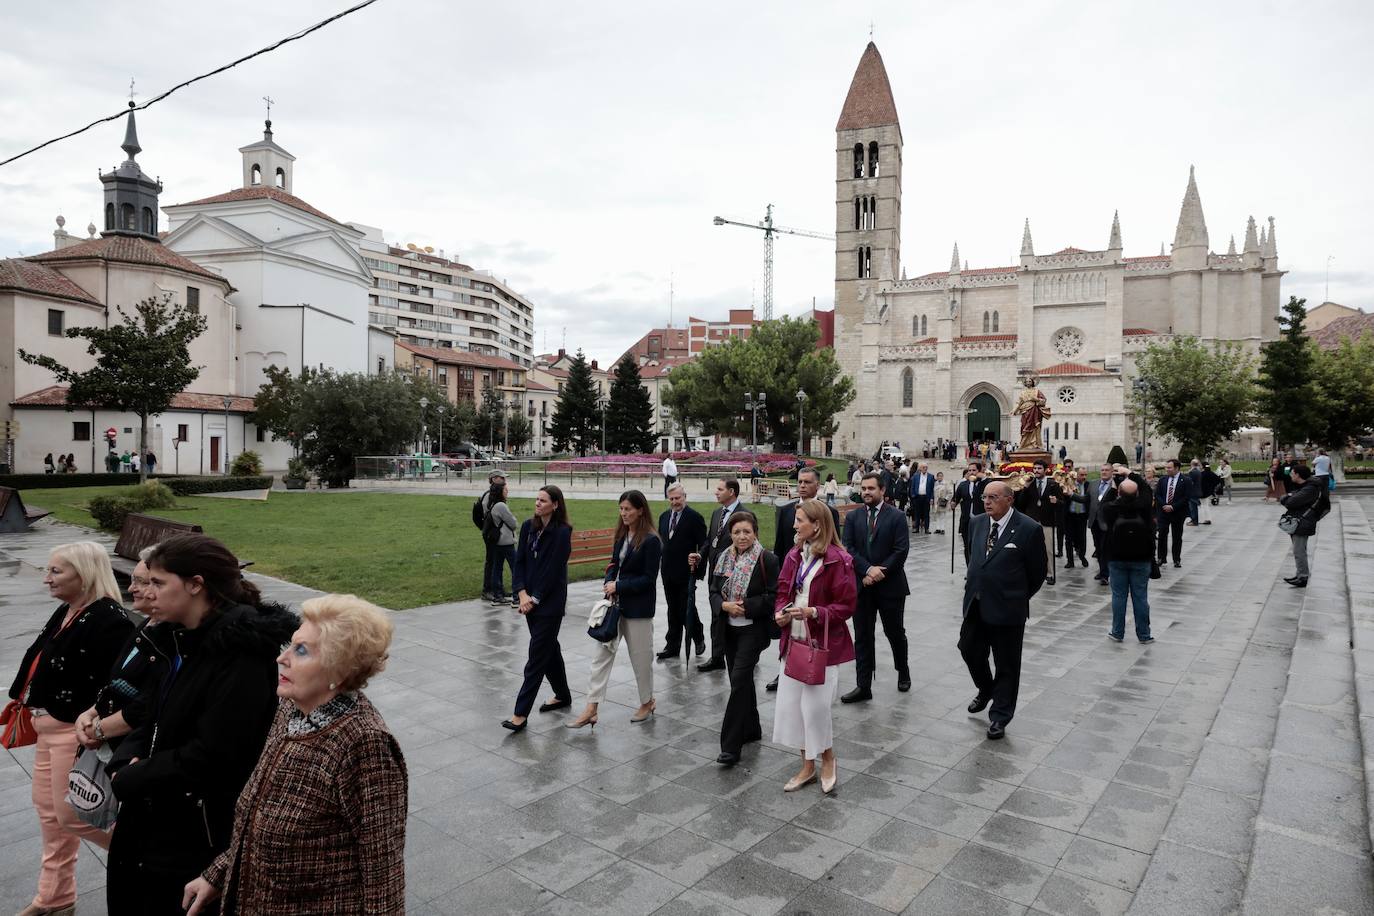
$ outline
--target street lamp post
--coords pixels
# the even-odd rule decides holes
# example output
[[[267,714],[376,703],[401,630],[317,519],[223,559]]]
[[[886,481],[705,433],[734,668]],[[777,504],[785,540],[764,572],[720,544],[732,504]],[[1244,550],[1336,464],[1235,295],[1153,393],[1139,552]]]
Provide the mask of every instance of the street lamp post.
[[[798,456],[804,455],[806,448],[806,441],[804,435],[804,405],[809,396],[803,389],[799,388],[796,394],[799,406]]]
[[[224,459],[225,463],[224,468],[225,475],[228,476],[230,471],[229,440],[229,409],[232,403],[232,398],[226,395],[222,398],[225,414]]]
[[[418,451],[423,453],[426,449],[425,443],[427,435],[427,419],[426,412],[430,402],[427,397],[421,397],[419,402],[422,412],[421,420],[422,424],[419,447]]]
[[[446,405],[441,404],[437,407],[437,411],[439,418],[440,431],[439,438],[439,448],[438,450],[440,454],[444,454],[443,445],[443,422],[446,411]]]
[[[1136,377],[1132,383],[1133,389],[1138,392],[1141,399],[1140,424],[1140,470],[1143,476],[1147,441],[1147,422],[1148,396],[1150,388],[1150,383],[1144,379]]]
[[[753,393],[746,393],[745,400],[745,408],[752,413],[751,450],[757,459],[757,411],[766,407],[766,392],[759,392],[756,397]]]
[[[600,409],[602,422],[601,425],[601,452],[603,456],[606,454],[606,413],[609,403],[609,399],[604,395],[598,397],[598,405]]]

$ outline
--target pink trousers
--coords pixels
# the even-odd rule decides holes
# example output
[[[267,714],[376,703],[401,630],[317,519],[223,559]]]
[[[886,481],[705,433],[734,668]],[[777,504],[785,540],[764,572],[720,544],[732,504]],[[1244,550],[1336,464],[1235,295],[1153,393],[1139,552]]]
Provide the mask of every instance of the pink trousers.
[[[33,905],[46,909],[60,908],[73,904],[77,896],[75,874],[81,839],[86,839],[103,848],[109,848],[110,834],[86,824],[79,819],[65,800],[69,774],[79,745],[74,725],[61,722],[49,716],[38,716],[33,719],[37,737],[33,771],[32,798],[39,819],[43,844],[43,853],[37,893]]]

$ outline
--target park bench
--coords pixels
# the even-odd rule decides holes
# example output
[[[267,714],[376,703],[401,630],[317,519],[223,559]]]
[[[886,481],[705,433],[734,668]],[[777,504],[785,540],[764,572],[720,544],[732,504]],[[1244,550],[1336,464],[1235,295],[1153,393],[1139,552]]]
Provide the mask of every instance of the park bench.
[[[122,587],[126,587],[139,560],[140,552],[172,535],[184,533],[204,533],[201,526],[148,515],[134,513],[127,516],[114,549],[111,560],[117,579]]]
[[[574,531],[572,535],[569,566],[600,562],[604,565],[609,565],[611,553],[614,546],[615,529],[608,528]]]
[[[18,533],[26,531],[32,523],[51,514],[50,512],[35,506],[26,507],[18,490],[8,487],[0,487],[0,533]]]

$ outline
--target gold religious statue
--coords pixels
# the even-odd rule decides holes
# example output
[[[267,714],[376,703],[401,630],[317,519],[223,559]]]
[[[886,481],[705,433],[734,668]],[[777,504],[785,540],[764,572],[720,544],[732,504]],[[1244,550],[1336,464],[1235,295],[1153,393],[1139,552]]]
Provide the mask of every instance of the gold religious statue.
[[[1021,439],[1018,448],[1022,450],[1039,450],[1043,448],[1042,428],[1045,419],[1052,415],[1045,396],[1037,387],[1037,379],[1033,376],[1027,376],[1012,413],[1020,416]]]

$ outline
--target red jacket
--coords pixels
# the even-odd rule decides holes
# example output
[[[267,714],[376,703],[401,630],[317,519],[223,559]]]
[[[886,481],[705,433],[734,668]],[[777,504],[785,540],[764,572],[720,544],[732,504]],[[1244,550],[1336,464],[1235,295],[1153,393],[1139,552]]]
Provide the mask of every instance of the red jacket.
[[[857,590],[852,558],[843,548],[832,544],[827,550],[820,571],[815,574],[810,587],[808,605],[817,608],[817,618],[805,620],[812,638],[827,645],[829,665],[838,665],[855,659],[854,645],[846,621],[855,613]],[[788,552],[779,575],[775,612],[792,603],[796,589],[795,581],[801,562],[800,548],[795,547]],[[780,642],[780,656],[785,656],[790,639],[790,626],[783,626]]]

